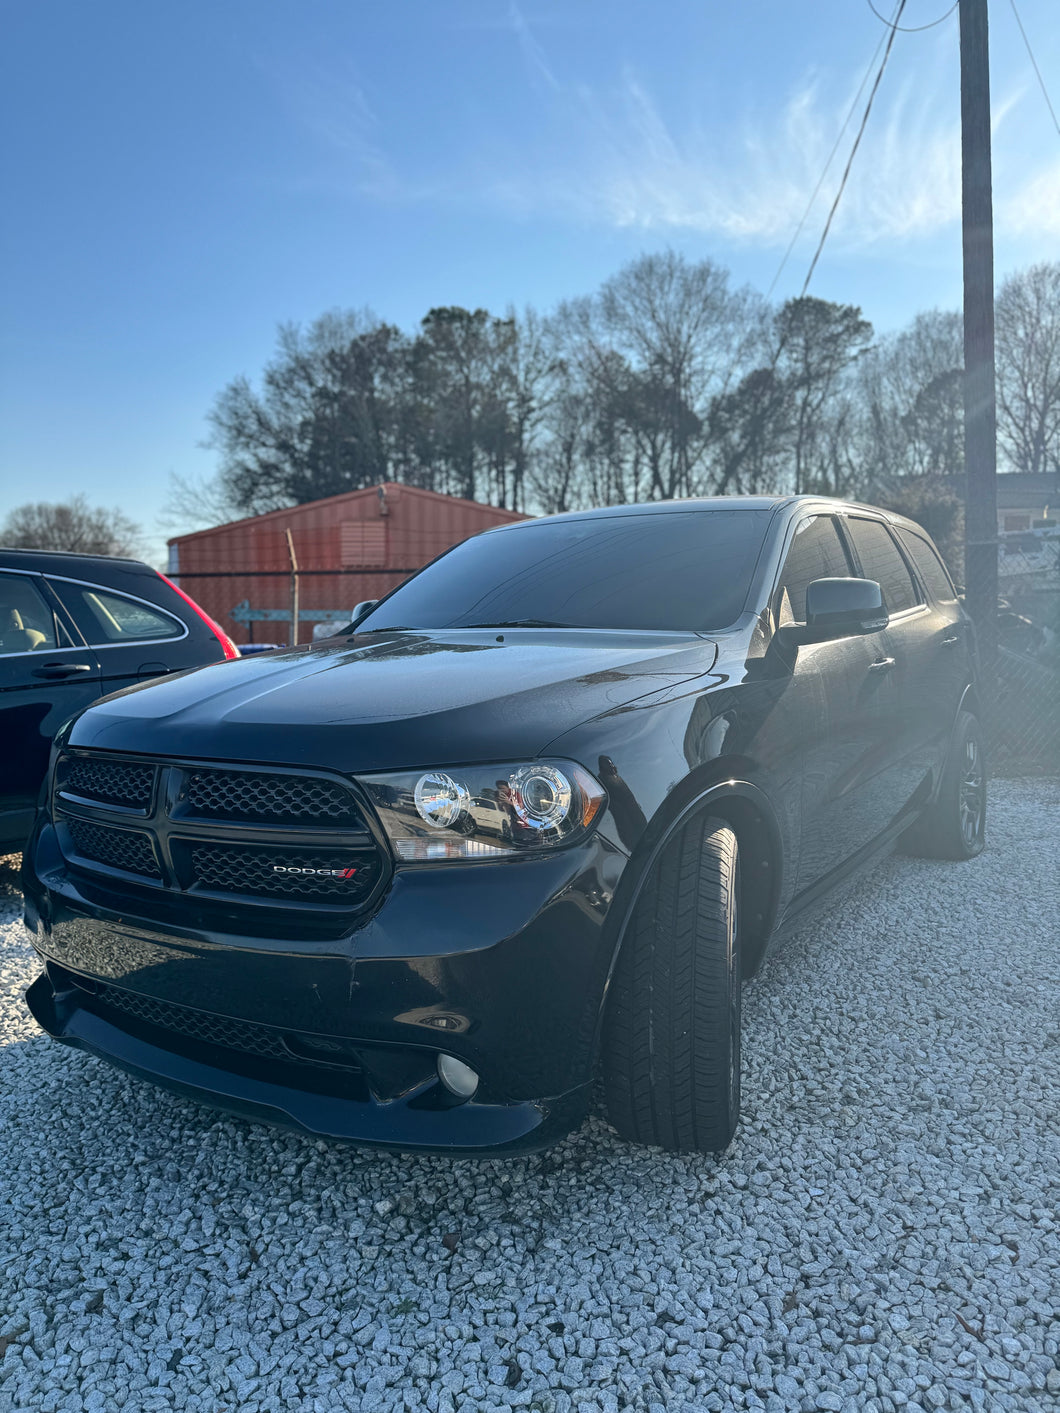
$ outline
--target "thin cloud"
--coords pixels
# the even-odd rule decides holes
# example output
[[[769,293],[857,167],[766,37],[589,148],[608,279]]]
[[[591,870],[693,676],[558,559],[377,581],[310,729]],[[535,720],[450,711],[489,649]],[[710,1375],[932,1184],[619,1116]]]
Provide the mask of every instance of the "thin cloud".
[[[723,132],[676,131],[638,76],[627,71],[618,87],[608,94],[584,88],[559,96],[567,106],[568,155],[558,164],[522,162],[517,175],[492,184],[489,195],[520,215],[549,213],[622,229],[712,235],[737,243],[773,248],[788,243],[824,167],[850,102],[827,103],[817,82],[807,81],[792,94],[776,120],[750,119]],[[960,121],[944,85],[927,83],[911,78],[876,105],[833,226],[832,244],[847,249],[870,249],[883,243],[922,241],[958,224],[961,210]],[[1019,88],[994,103],[995,205],[998,229],[1038,238],[1056,232],[1060,224],[1057,167],[1035,169],[1011,120],[1025,99]],[[802,240],[812,242],[836,191],[851,134],[848,130],[806,223]]]
[[[417,172],[414,158],[399,161],[387,148],[384,131],[352,68],[284,75],[286,96],[301,121],[330,155],[325,173],[306,176],[304,184],[393,204],[428,204],[494,208],[524,220],[543,217],[668,235],[694,233],[744,245],[778,250],[788,243],[808,204],[851,102],[825,98],[820,81],[808,80],[794,91],[775,118],[749,115],[721,130],[674,126],[639,75],[629,69],[611,89],[560,83],[515,0],[510,0],[506,19],[541,107],[541,127],[515,144],[501,131],[491,133],[475,155],[455,156],[450,166]],[[879,96],[832,228],[831,247],[849,251],[926,240],[958,224],[960,217],[960,129],[953,96],[939,74],[921,74]],[[1025,91],[1018,88],[994,102],[995,214],[998,232],[1036,243],[1060,233],[1059,165],[1041,165],[1023,146],[1011,118],[1023,106]],[[846,133],[800,237],[805,246],[815,241],[838,184],[853,128]]]
[[[1060,159],[1026,181],[1004,201],[998,214],[999,224],[1007,234],[1018,237],[1036,237],[1044,235],[1060,238]]]
[[[629,73],[610,102],[583,91],[584,143],[570,166],[538,171],[516,198],[520,208],[564,209],[582,219],[647,230],[692,231],[770,246],[787,239],[801,217],[833,143],[844,110],[825,107],[815,84],[806,84],[791,97],[776,123],[747,123],[738,133],[675,132],[639,78]],[[926,234],[950,222],[959,211],[959,132],[954,122],[940,121],[909,85],[892,104],[884,122],[866,136],[835,227],[836,237],[860,244]],[[818,199],[823,213],[836,188],[841,165],[837,162]]]
[[[510,0],[508,15],[511,27],[516,36],[527,69],[532,78],[541,79],[552,91],[559,91],[561,85],[549,65],[543,49],[539,42],[535,39],[523,14],[515,0]]]
[[[298,188],[339,187],[381,201],[400,201],[428,196],[426,188],[413,192],[385,150],[380,121],[369,101],[355,68],[348,62],[331,65],[274,65],[259,60],[259,67],[267,74],[284,104],[330,159],[327,175],[305,173],[294,183]],[[336,158],[341,165],[335,173]]]

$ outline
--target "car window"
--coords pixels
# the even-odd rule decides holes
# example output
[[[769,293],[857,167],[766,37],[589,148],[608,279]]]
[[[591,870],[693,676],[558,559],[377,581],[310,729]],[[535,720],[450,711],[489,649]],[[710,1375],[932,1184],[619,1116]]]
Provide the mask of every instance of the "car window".
[[[882,522],[849,516],[847,522],[864,577],[880,583],[886,608],[890,614],[899,613],[922,602],[920,593],[888,529]]]
[[[58,645],[54,614],[37,587],[30,579],[0,572],[0,655],[55,649]]]
[[[903,528],[898,528],[898,535],[910,555],[931,596],[938,602],[955,602],[956,594],[951,578],[938,552],[927,540],[914,532]]]
[[[806,622],[806,591],[809,584],[816,579],[828,577],[849,577],[852,570],[833,517],[822,515],[807,518],[799,523],[784,563],[779,582],[781,602],[778,612],[780,621]]]
[[[95,587],[76,585],[64,582],[54,586],[90,644],[107,644],[183,637],[186,631],[183,623],[139,601]]]
[[[473,537],[452,549],[407,582],[358,624],[357,632],[379,631],[389,627],[432,628],[527,625],[700,631],[728,627],[742,612],[771,512],[754,510],[699,510],[627,513],[523,524]]]

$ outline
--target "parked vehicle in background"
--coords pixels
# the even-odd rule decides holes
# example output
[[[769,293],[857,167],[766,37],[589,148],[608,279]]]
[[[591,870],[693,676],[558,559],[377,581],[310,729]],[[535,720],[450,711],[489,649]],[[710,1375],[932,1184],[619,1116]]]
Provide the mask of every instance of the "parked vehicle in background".
[[[863,506],[803,497],[695,499],[549,517],[489,530],[448,551],[329,640],[140,689],[89,708],[57,738],[48,798],[23,865],[25,921],[47,969],[26,994],[33,1014],[48,1033],[158,1083],[246,1115],[397,1150],[514,1151],[551,1142],[581,1121],[600,1064],[611,1121],[624,1137],[673,1149],[723,1150],[733,1136],[740,1105],[741,978],[754,972],[771,937],[893,844],[958,860],[983,850],[985,796],[971,626],[931,541],[913,522]]]
[[[237,657],[237,650],[220,628],[183,592],[151,567],[136,560],[46,551],[0,550],[0,853],[20,851],[29,835],[53,736],[63,722],[103,695],[148,679]]]

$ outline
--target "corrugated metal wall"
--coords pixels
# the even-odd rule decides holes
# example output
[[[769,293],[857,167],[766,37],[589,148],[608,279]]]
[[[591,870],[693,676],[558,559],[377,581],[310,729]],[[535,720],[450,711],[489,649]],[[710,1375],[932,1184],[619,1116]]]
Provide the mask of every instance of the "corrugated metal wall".
[[[395,483],[382,485],[177,537],[170,541],[170,571],[180,584],[239,643],[250,641],[290,641],[290,621],[256,622],[251,628],[232,617],[232,610],[243,603],[254,609],[289,610],[290,603],[289,559],[285,532],[290,529],[300,571],[299,595],[301,611],[330,609],[343,617],[361,600],[380,597],[415,570],[454,544],[490,526],[527,518],[519,514]],[[308,641],[312,633],[312,620],[302,621],[299,641]]]

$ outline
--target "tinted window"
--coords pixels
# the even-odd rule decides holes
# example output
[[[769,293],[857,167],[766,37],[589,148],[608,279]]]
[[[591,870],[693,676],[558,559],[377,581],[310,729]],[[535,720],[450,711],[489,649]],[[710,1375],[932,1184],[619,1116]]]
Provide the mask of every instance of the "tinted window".
[[[182,637],[186,631],[183,624],[141,602],[97,588],[57,582],[54,586],[90,644],[106,644]]]
[[[780,580],[780,590],[787,595],[787,606],[793,621],[806,622],[806,591],[810,582],[825,577],[849,577],[852,572],[844,547],[832,516],[816,516],[803,521],[799,524],[785,561]],[[785,621],[787,614],[782,606],[780,612],[781,621]]]
[[[770,512],[697,510],[604,516],[564,521],[532,522],[475,537],[459,545],[400,588],[358,627],[367,632],[394,626],[434,628],[508,624],[529,618],[561,626],[674,630],[701,630],[726,627],[742,612]]]
[[[56,628],[54,616],[39,590],[30,579],[0,572],[0,654],[40,651],[57,648]]]
[[[933,546],[925,539],[913,532],[900,528],[897,533],[910,555],[931,596],[938,602],[952,602],[957,598],[949,575],[939,555]]]
[[[889,613],[896,614],[921,602],[921,596],[887,528],[880,522],[850,517],[847,521],[861,565],[862,576],[878,582],[882,589],[885,605]]]

